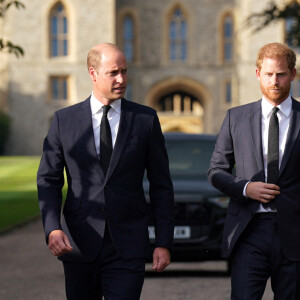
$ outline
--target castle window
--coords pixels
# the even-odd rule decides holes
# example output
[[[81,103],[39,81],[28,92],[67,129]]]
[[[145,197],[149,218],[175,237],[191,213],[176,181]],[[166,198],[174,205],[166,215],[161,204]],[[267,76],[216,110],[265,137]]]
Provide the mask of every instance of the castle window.
[[[297,26],[298,23],[292,17],[288,17],[285,21],[285,41],[287,45],[295,50],[295,51],[300,52],[300,48],[298,45],[298,41],[292,36],[294,36],[299,32],[299,28]]]
[[[187,24],[185,16],[179,8],[176,8],[171,18],[169,25],[169,59],[172,61],[183,61],[187,60],[187,34],[188,36],[187,28]]]
[[[50,96],[51,100],[55,101],[60,100],[68,100],[68,76],[51,76],[50,79]]]
[[[127,62],[133,62],[134,58],[134,22],[132,17],[131,16],[127,16],[124,18],[123,25],[123,48],[124,52]]]
[[[293,46],[293,42],[291,36],[289,34],[291,31],[293,27],[293,19],[291,18],[287,18],[285,22],[285,41],[288,46],[291,47]]]
[[[232,86],[231,81],[227,81],[225,84],[225,101],[227,104],[231,104],[232,100]]]
[[[68,20],[65,8],[61,2],[58,2],[52,9],[50,12],[50,56],[53,57],[63,56],[67,56],[69,51],[68,38]]]
[[[125,94],[125,98],[128,100],[132,100],[132,84],[131,82],[127,82],[126,92]]]
[[[234,36],[233,19],[231,15],[228,15],[224,18],[223,23],[223,58],[224,62],[230,62],[233,60],[234,56]]]
[[[292,82],[290,92],[291,96],[298,99],[300,98],[300,77],[296,77]]]

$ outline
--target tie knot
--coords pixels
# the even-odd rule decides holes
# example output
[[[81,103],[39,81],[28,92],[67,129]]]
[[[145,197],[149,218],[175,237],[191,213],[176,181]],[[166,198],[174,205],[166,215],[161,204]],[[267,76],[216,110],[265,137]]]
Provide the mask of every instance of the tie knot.
[[[109,105],[104,105],[103,108],[103,115],[107,116],[109,109],[110,111],[111,106]]]
[[[279,108],[275,106],[272,110],[272,114],[276,114],[279,110]]]

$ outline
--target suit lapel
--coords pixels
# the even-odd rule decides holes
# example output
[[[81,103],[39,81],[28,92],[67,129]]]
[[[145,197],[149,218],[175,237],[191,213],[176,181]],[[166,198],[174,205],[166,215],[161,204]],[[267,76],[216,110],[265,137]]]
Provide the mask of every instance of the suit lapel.
[[[121,107],[121,113],[119,127],[115,145],[113,151],[110,163],[107,174],[106,180],[110,177],[114,170],[120,158],[122,152],[127,140],[131,127],[133,119],[134,113],[133,111],[128,108],[130,108],[130,104],[127,100],[123,99],[122,98]]]
[[[262,148],[262,138],[261,133],[262,135],[261,122],[261,100],[255,103],[255,107],[254,111],[250,113],[249,120],[250,129],[252,140],[255,155],[257,164],[259,170],[264,169],[263,157]]]
[[[90,97],[83,102],[83,106],[81,112],[80,110],[79,116],[77,121],[81,132],[83,132],[81,143],[83,145],[85,145],[87,154],[91,159],[92,160],[97,162],[97,168],[103,177],[104,175],[103,171],[102,169],[98,158],[95,144],[94,131],[93,132],[92,117],[90,103]]]
[[[290,121],[289,129],[286,143],[285,150],[283,155],[279,173],[279,177],[281,175],[287,163],[299,133],[300,127],[300,103],[294,99],[292,99],[292,107]]]

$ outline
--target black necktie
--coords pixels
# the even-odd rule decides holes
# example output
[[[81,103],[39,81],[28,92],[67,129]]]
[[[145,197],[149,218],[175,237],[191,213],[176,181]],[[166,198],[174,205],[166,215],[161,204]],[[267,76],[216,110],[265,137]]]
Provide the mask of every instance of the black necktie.
[[[267,182],[270,183],[276,183],[279,171],[279,125],[278,120],[277,113],[279,109],[275,106],[272,111],[272,115],[271,116],[269,125],[268,144],[268,153],[267,174]]]
[[[110,162],[110,160],[112,153],[112,140],[110,127],[109,122],[107,116],[108,112],[111,107],[108,105],[104,105],[103,108],[103,115],[101,120],[100,131],[100,163],[105,175],[107,174],[108,167]]]
[[[272,113],[269,124],[268,143],[268,150],[267,173],[267,183],[271,183],[276,184],[279,172],[279,125],[278,120],[277,113],[279,109],[275,106],[272,110]],[[269,203],[264,205],[264,207],[269,207],[273,209],[273,208],[275,208],[274,200]]]

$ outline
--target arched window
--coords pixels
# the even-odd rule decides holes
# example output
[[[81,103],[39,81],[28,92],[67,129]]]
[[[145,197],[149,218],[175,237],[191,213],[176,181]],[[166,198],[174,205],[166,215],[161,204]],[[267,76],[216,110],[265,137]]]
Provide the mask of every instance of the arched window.
[[[169,59],[172,61],[185,61],[187,58],[187,39],[188,33],[187,22],[185,17],[181,10],[179,8],[175,9],[171,17],[171,19],[169,23]]]
[[[223,23],[223,56],[224,62],[230,62],[233,60],[234,56],[234,26],[233,19],[231,15],[228,15],[224,18]]]
[[[132,17],[128,15],[128,16],[125,17],[123,23],[123,49],[127,62],[133,62],[134,60],[134,22]]]
[[[69,51],[68,34],[68,20],[65,8],[61,2],[57,2],[54,6],[50,12],[50,56],[53,57],[63,56],[67,56]]]

